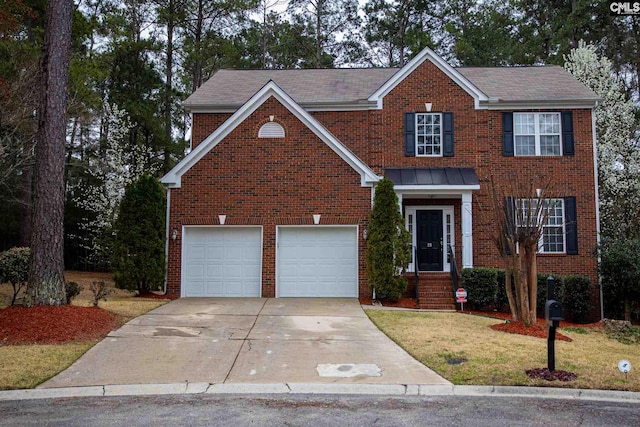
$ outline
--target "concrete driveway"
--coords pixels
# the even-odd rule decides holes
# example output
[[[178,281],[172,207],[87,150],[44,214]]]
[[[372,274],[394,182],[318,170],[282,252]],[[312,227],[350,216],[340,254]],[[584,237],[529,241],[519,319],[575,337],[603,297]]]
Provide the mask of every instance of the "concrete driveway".
[[[450,383],[415,360],[378,330],[366,316],[357,299],[277,299],[255,298],[230,299],[204,298],[184,298],[171,302],[133,320],[110,334],[63,372],[39,386],[43,388],[119,384],[146,384],[195,382],[268,384],[273,383],[448,384]]]

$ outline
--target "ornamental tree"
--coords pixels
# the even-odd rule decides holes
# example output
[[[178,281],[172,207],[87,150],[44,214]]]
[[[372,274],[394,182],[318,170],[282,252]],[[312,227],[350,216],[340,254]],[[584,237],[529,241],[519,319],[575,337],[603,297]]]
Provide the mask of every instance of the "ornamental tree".
[[[410,236],[404,225],[404,221],[399,209],[398,199],[394,191],[393,182],[384,177],[376,186],[373,207],[369,219],[369,223],[367,231],[367,242],[366,259],[369,282],[374,291],[374,296],[381,299],[398,300],[408,285],[406,279],[402,276],[411,260],[411,241]]]
[[[502,259],[505,270],[505,289],[512,317],[516,321],[521,321],[527,325],[537,322],[537,257],[538,247],[549,212],[553,208],[552,201],[556,196],[550,188],[550,184],[539,184],[545,180],[541,177],[530,180],[517,180],[505,183],[498,187],[492,174],[489,178],[489,205],[481,207],[486,209],[494,231],[492,238]]]
[[[162,285],[165,272],[165,217],[166,201],[164,189],[155,177],[145,174],[135,182],[127,186],[124,196],[120,204],[114,229],[115,235],[112,264],[114,271],[114,280],[118,288],[137,290],[141,293],[145,293]]]
[[[629,236],[640,237],[640,155],[636,133],[637,125],[634,114],[634,103],[626,97],[621,81],[614,76],[611,60],[599,56],[594,45],[588,45],[581,41],[576,49],[572,50],[570,54],[565,56],[565,69],[603,99],[595,109],[598,162],[598,172],[601,226],[602,235],[606,239],[628,238]]]

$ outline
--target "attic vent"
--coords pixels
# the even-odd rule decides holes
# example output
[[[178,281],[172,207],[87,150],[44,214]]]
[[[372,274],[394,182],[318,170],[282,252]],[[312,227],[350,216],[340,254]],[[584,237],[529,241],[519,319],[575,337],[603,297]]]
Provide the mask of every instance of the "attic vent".
[[[259,130],[258,135],[259,138],[285,138],[285,133],[284,128],[279,124],[275,122],[268,122],[263,125]]]

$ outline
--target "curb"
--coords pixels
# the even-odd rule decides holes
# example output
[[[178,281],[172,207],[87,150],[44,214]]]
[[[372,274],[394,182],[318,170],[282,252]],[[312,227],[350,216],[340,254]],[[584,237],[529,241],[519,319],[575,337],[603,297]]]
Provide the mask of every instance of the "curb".
[[[604,401],[630,403],[640,403],[640,393],[636,392],[535,387],[497,386],[467,386],[445,385],[405,384],[290,383],[255,384],[235,383],[175,383],[173,384],[149,384],[113,385],[0,391],[0,401],[65,398],[115,396],[138,396],[188,394],[312,394],[365,395],[418,396],[518,397],[593,401]]]

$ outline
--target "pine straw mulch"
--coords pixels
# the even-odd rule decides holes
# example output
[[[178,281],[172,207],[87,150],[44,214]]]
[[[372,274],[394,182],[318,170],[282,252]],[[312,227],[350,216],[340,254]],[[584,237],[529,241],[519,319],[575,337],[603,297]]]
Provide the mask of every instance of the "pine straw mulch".
[[[9,345],[44,344],[60,344],[74,342],[88,342],[101,339],[120,325],[120,316],[98,307],[83,307],[71,305],[65,306],[41,306],[28,308],[17,306],[13,306],[0,310],[0,346]]]

